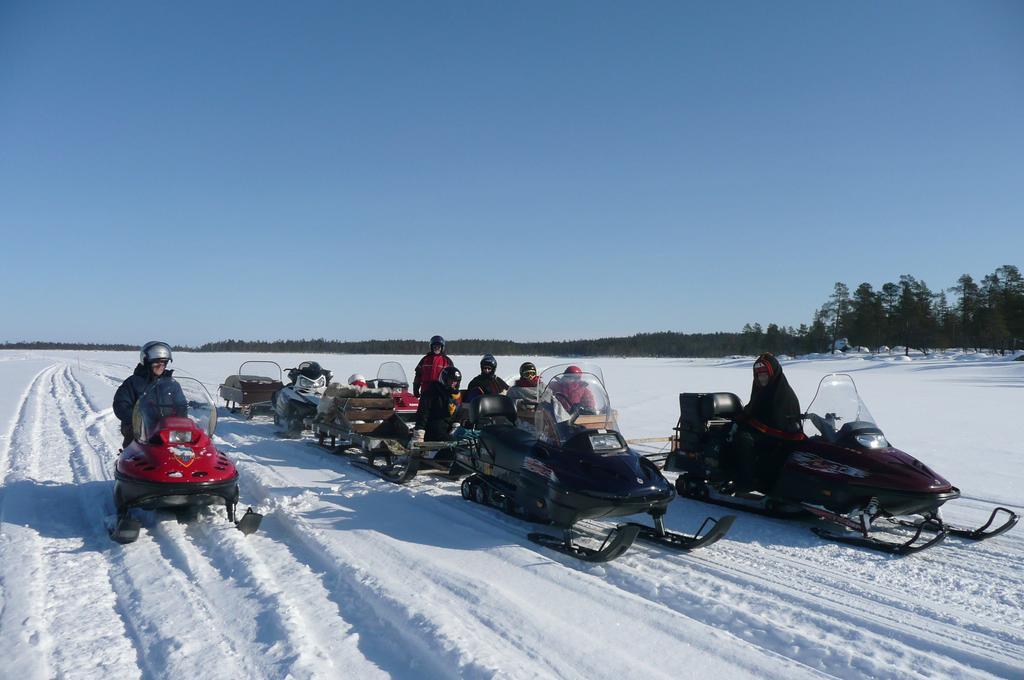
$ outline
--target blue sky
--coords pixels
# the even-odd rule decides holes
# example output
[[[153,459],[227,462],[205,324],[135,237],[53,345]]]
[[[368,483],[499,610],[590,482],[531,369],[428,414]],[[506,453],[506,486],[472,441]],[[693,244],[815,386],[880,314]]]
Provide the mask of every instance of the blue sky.
[[[183,344],[225,338],[495,337],[525,340],[588,337],[658,330],[738,330],[745,322],[805,323],[836,282],[881,284],[907,272],[940,289],[966,271],[979,277],[1004,264],[1024,264],[1024,2],[526,3],[4,2],[0,9],[0,341],[34,339],[134,342],[156,337]]]

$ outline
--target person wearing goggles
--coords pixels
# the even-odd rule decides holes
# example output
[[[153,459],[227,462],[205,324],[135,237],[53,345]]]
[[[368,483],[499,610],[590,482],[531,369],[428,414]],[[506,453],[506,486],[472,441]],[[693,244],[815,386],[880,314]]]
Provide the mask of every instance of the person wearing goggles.
[[[535,407],[539,401],[540,381],[536,366],[528,361],[521,364],[519,371],[520,376],[509,389],[506,396],[513,401],[517,409],[527,410]],[[525,424],[522,418],[516,424]]]

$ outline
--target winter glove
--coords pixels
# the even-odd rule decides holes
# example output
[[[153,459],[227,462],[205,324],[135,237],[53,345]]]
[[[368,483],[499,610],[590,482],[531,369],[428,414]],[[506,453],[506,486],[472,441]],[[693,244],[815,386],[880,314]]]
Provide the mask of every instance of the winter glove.
[[[423,443],[425,436],[425,430],[421,429],[417,429],[413,431],[411,443]]]

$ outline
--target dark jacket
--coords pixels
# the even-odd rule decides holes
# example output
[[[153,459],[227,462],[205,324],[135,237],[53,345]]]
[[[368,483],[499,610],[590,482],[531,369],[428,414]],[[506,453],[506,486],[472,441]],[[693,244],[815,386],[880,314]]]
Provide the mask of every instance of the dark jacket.
[[[493,374],[484,374],[482,373],[471,380],[467,388],[465,399],[467,403],[471,402],[480,396],[489,395],[497,395],[507,391],[509,387],[503,379]]]
[[[434,354],[431,352],[421,358],[414,371],[413,392],[414,396],[420,396],[421,390],[426,388],[429,384],[438,380],[441,371],[446,367],[455,365],[449,356],[444,353]]]
[[[149,367],[139,363],[134,370],[133,374],[123,381],[115,393],[113,401],[113,412],[122,424],[122,428],[126,425],[130,428],[135,404],[145,389],[157,379],[152,373]],[[172,378],[173,370],[165,369],[161,378]]]
[[[420,398],[418,409],[416,414],[415,429],[420,429],[425,431],[424,441],[447,441],[459,406],[459,392],[435,381],[426,386]]]
[[[771,365],[772,375],[767,385],[762,387],[754,377],[750,400],[743,410],[743,418],[748,424],[764,433],[778,436],[799,433],[802,429],[800,419],[796,417],[802,413],[798,399],[788,382],[777,359],[769,353],[764,353],[757,359]]]

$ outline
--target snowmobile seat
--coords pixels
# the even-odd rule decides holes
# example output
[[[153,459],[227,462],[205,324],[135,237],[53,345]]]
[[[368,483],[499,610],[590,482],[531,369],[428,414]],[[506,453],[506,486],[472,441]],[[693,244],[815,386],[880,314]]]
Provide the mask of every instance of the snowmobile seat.
[[[481,430],[480,435],[481,442],[494,456],[495,465],[514,470],[520,467],[523,457],[532,450],[537,441],[537,436],[512,425],[490,425]]]
[[[503,395],[486,395],[478,398],[469,405],[469,411],[470,423],[477,429],[489,424],[506,424],[515,425],[517,415],[515,406],[511,399]]]
[[[742,403],[739,397],[732,393],[711,393],[702,395],[701,408],[701,415],[704,420],[709,420],[717,418],[732,418],[739,414],[742,410]]]

